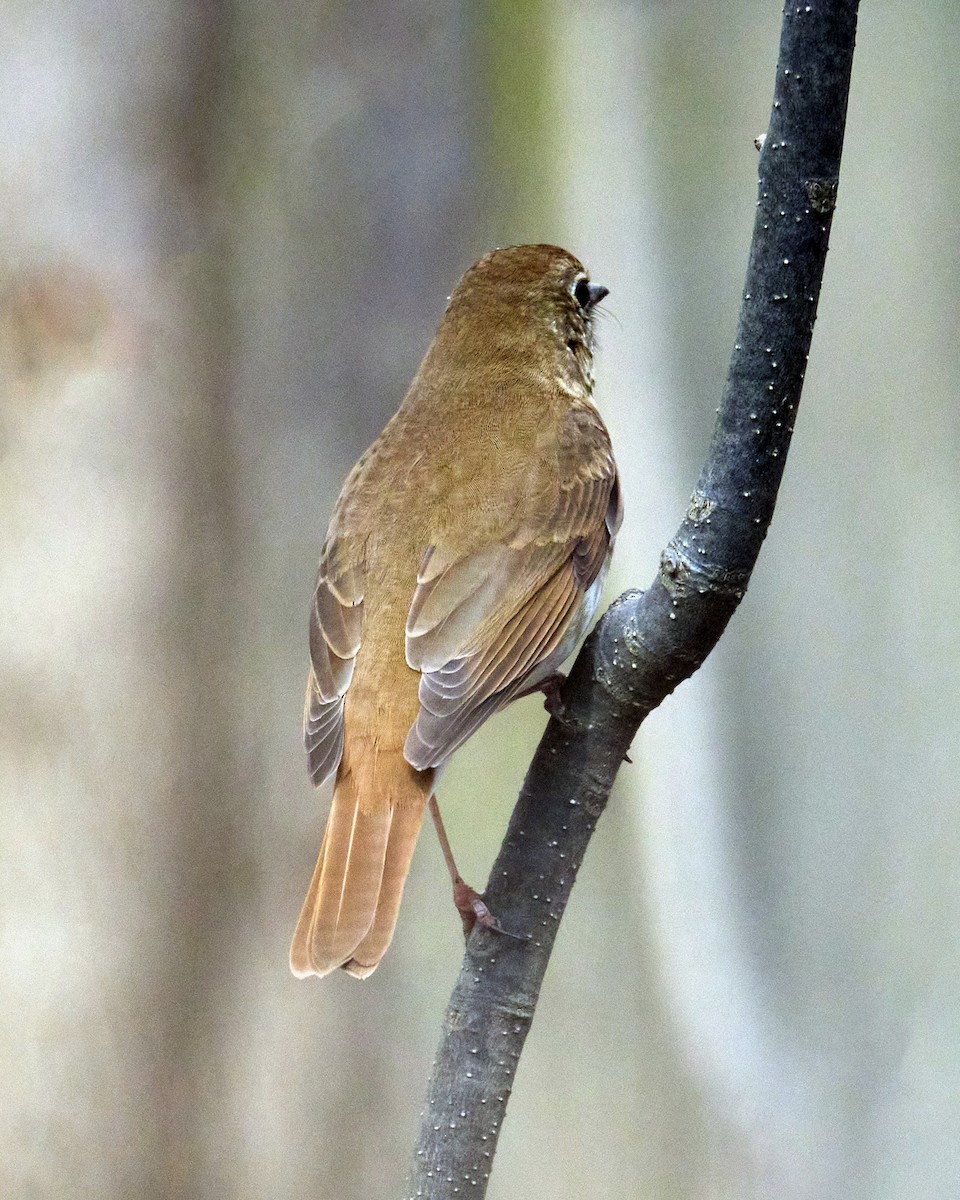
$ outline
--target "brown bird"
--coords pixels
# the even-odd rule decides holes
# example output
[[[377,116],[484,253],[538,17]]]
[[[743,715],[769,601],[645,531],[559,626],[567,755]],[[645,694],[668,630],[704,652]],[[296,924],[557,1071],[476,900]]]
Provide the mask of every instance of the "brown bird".
[[[608,289],[590,282],[579,260],[550,245],[524,245],[493,251],[468,270],[454,290],[437,333],[398,411],[352,470],[338,500],[322,551],[310,621],[310,668],[305,705],[304,734],[312,780],[318,785],[336,770],[333,801],[320,854],[292,943],[290,961],[295,976],[323,975],[338,967],[361,979],[374,971],[392,939],[405,881],[424,814],[440,771],[449,757],[488,717],[519,696],[549,684],[592,620],[622,512],[617,472],[606,427],[592,402],[593,311]],[[450,864],[460,902],[485,915]]]

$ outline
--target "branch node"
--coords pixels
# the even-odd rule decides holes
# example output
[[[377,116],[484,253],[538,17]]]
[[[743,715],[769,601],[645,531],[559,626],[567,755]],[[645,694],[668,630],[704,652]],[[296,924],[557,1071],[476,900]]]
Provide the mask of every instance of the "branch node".
[[[692,493],[687,512],[687,519],[693,523],[698,524],[702,522],[708,522],[711,515],[717,506],[715,501],[698,488]]]
[[[711,562],[695,561],[681,544],[678,533],[661,553],[660,579],[675,604],[689,595],[704,595],[708,592],[727,595],[739,601],[745,593],[751,571],[730,569]]]
[[[808,179],[803,182],[812,208],[819,213],[832,213],[836,206],[838,187],[838,179],[834,177],[825,179]]]

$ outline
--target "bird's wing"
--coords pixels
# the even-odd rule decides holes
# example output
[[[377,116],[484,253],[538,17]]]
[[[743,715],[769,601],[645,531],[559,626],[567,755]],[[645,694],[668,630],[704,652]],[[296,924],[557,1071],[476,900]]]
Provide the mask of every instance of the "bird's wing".
[[[440,765],[491,714],[515,696],[557,652],[577,618],[585,595],[603,568],[622,516],[618,479],[607,433],[596,411],[585,408],[570,413],[559,448],[559,459],[550,465],[548,487],[533,487],[528,511],[503,542],[489,543],[459,558],[448,553],[442,544],[431,546],[424,556],[406,626],[406,652],[408,664],[421,672],[419,713],[406,741],[404,755],[417,770]]]
[[[352,677],[356,656],[359,649],[363,603],[363,574],[350,540],[334,536],[324,545],[310,614],[309,641],[311,662],[306,693],[304,717],[304,739],[311,778],[317,786],[336,769],[342,756],[344,736],[344,697]]]

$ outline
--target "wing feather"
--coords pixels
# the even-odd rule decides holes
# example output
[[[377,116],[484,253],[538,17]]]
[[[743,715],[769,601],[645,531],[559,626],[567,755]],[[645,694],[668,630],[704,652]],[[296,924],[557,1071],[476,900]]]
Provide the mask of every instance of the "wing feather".
[[[606,432],[594,409],[572,413],[561,441],[555,486],[540,488],[524,519],[511,536],[458,557],[442,545],[431,546],[425,554],[407,619],[407,663],[421,672],[419,713],[406,741],[405,756],[418,770],[439,765],[489,716],[538,679],[547,676],[572,649],[569,634],[577,635],[585,597],[605,566],[622,515],[617,474]]]
[[[309,771],[314,784],[321,784],[338,766],[343,753],[344,733],[343,723],[344,697],[351,681],[361,638],[363,603],[362,572],[349,561],[350,547],[344,544],[345,539],[334,539],[324,546],[311,608],[309,640],[311,662],[306,693],[304,717],[304,743],[307,751]]]

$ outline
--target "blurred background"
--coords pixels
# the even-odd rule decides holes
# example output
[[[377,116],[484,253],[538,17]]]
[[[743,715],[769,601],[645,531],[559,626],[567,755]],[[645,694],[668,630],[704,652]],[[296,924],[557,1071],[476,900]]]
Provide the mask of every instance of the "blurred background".
[[[286,949],[320,842],[328,795],[311,793],[300,743],[308,603],[324,528],[347,470],[399,403],[461,271],[493,245],[552,240],[571,248],[611,290],[598,364],[599,396],[622,467],[627,509],[610,591],[647,584],[686,504],[708,441],[732,342],[754,210],[757,136],[769,115],[781,4],[757,0],[559,3],[447,0],[123,4],[2,1],[0,87],[0,1190],[7,1197],[367,1199],[400,1196],[430,1064],[463,946],[434,835],[422,838],[394,947],[372,980],[294,981]],[[949,0],[910,6],[875,0],[863,6],[837,215],[803,404],[775,521],[746,599],[716,653],[644,726],[579,877],[520,1069],[489,1196],[698,1200],[909,1200],[954,1195],[960,1172],[960,750],[958,228],[960,129],[954,120],[960,10]],[[466,876],[482,886],[545,715],[534,697],[484,727],[443,779],[444,812]]]

